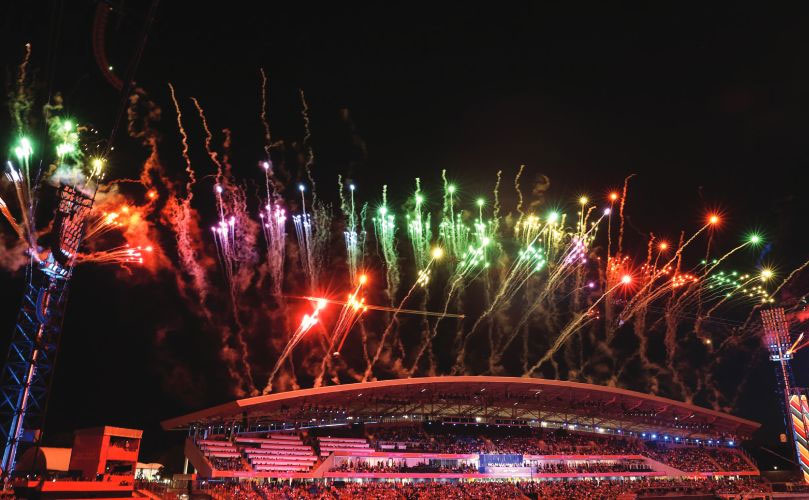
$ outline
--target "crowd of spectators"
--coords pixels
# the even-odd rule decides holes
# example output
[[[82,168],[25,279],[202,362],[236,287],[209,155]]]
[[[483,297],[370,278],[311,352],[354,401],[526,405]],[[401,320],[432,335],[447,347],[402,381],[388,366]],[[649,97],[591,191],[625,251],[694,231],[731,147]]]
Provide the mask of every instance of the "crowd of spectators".
[[[651,472],[654,470],[647,465],[642,461],[638,460],[636,461],[594,462],[549,462],[536,467],[536,473],[598,473],[621,472]]]
[[[404,462],[380,462],[373,464],[363,460],[346,461],[330,469],[330,471],[340,472],[379,473],[471,473],[478,472],[477,467],[473,464],[443,465],[435,462],[431,463],[420,463],[416,465],[408,465]],[[535,472],[540,474],[563,473],[598,473],[621,472],[650,472],[654,470],[641,460],[623,460],[619,461],[549,462],[534,467]],[[526,467],[533,467],[528,463],[517,464]],[[496,467],[497,463],[491,466]],[[507,467],[513,464],[506,464]]]
[[[750,462],[743,457],[740,452],[720,449],[713,449],[711,452],[711,456],[716,463],[720,466],[722,470],[729,471],[745,471],[754,470]]]
[[[369,431],[367,436],[370,442],[378,449],[425,449],[430,440],[419,424],[410,426],[394,427],[383,427],[375,428]]]
[[[209,456],[207,457],[213,468],[217,470],[232,470],[230,471],[242,470],[244,469],[244,465],[240,457],[219,457]]]
[[[512,427],[458,427],[446,425],[424,426],[413,425],[404,427],[383,427],[368,430],[368,438],[377,449],[384,450],[396,449],[400,450],[451,453],[482,453],[557,454],[580,454],[591,453],[614,454],[642,454],[646,448],[641,441],[629,438],[621,438],[574,433],[563,430],[554,430]]]
[[[742,456],[742,452],[738,450],[715,448],[685,447],[670,447],[663,449],[657,449],[655,458],[682,471],[691,472],[736,471],[750,471],[755,470],[751,463]]]
[[[769,486],[757,479],[735,480],[672,480],[647,479],[634,481],[594,481],[582,480],[566,481],[512,482],[493,481],[479,482],[424,482],[414,483],[374,482],[335,484],[325,486],[312,483],[291,486],[287,484],[267,484],[261,485],[239,484],[218,486],[212,490],[214,498],[241,500],[340,500],[367,499],[389,500],[506,498],[527,499],[613,499],[625,494],[652,495],[721,495],[771,492]]]
[[[478,453],[486,448],[486,442],[476,434],[465,429],[459,429],[447,427],[439,429],[429,429],[428,433],[421,426],[413,426],[373,429],[372,433],[369,432],[369,439],[379,449],[405,449],[409,451],[452,453],[464,454]]]
[[[650,445],[648,454],[657,460],[683,471],[691,472],[736,471],[750,471],[755,470],[751,463],[742,456],[741,451],[728,449],[692,447],[670,447],[656,448]]]
[[[370,464],[364,461],[348,461],[330,469],[330,471],[343,472],[357,472],[364,473],[368,472],[391,473],[472,473],[477,472],[477,468],[472,464],[460,464],[451,466],[434,463],[421,463],[411,466],[404,463],[384,463]]]
[[[632,437],[608,436],[538,428],[464,426],[460,427],[445,425],[412,425],[403,427],[384,427],[369,430],[368,437],[378,450],[399,450],[448,453],[508,453],[529,455],[584,454],[633,454],[646,456],[687,472],[740,471],[755,470],[750,462],[745,459],[738,450],[679,446],[664,444],[657,446]]]
[[[722,469],[719,466],[711,457],[707,450],[703,448],[693,447],[673,447],[663,450],[657,450],[659,455],[659,460],[682,471],[689,472],[709,472]]]

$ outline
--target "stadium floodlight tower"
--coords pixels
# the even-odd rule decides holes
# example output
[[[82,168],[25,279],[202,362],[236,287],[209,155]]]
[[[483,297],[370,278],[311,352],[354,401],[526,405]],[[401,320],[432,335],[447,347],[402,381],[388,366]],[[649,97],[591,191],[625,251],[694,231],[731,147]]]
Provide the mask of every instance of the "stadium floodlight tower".
[[[30,250],[31,258],[27,267],[25,287],[16,325],[11,336],[7,358],[0,377],[0,436],[5,442],[1,466],[3,478],[10,478],[14,470],[18,448],[21,443],[38,444],[40,437],[61,334],[62,322],[66,306],[68,286],[79,246],[83,238],[87,216],[92,206],[93,198],[73,186],[62,184],[58,190],[58,200],[51,233],[50,251]]]
[[[783,392],[787,403],[793,390],[794,379],[790,363],[793,357],[792,349],[792,342],[783,308],[773,308],[760,311],[764,330],[764,341],[770,353],[770,360],[778,363],[777,378],[779,383],[779,387]]]
[[[779,388],[783,393],[783,408],[787,435],[792,435],[796,451],[797,458],[805,482],[809,483],[809,407],[806,396],[794,387],[794,379],[790,364],[795,346],[801,340],[800,336],[793,344],[789,331],[789,326],[783,308],[774,308],[760,311],[764,330],[764,341],[770,353],[770,360],[778,363],[777,377]]]

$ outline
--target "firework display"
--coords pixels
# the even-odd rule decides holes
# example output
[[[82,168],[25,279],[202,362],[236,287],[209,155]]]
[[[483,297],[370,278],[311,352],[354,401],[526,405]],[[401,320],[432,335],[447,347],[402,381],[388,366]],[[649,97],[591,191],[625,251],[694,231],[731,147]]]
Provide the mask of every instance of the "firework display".
[[[721,237],[738,242],[725,252],[717,251],[724,216],[705,212],[702,221],[673,241],[649,234],[641,239],[625,233],[631,175],[619,190],[604,190],[604,194],[554,193],[563,203],[552,205],[546,201],[547,182],[523,194],[525,166],[492,174],[493,188],[452,182],[452,170],[443,170],[432,179],[414,178],[410,188],[391,184],[371,188],[320,167],[310,126],[309,105],[301,91],[303,141],[276,139],[271,132],[266,97],[268,80],[261,72],[261,110],[256,125],[264,130],[265,150],[255,152],[256,164],[234,170],[231,131],[207,120],[201,102],[169,85],[175,120],[160,121],[164,111],[143,89],[135,89],[127,109],[129,135],[143,145],[148,155],[137,180],[114,179],[115,166],[90,155],[81,120],[48,109],[54,153],[47,155],[21,133],[8,161],[0,210],[22,259],[43,259],[35,213],[39,179],[84,185],[93,179],[95,200],[84,242],[73,257],[78,264],[116,264],[147,279],[168,271],[184,300],[217,340],[234,395],[245,396],[299,387],[419,375],[456,374],[502,374],[567,379],[629,387],[720,407],[730,404],[713,377],[727,352],[757,350],[760,331],[751,320],[754,310],[779,301],[778,292],[805,264],[784,278],[770,268],[753,265],[736,270],[765,239],[760,233]],[[50,171],[38,172],[31,159],[36,155],[54,159]],[[322,190],[336,181],[337,190]],[[103,182],[104,171],[114,180]]]
[[[0,210],[18,238],[15,243],[19,253],[10,260],[19,267],[25,267],[26,282],[16,324],[9,341],[9,349],[0,377],[0,434],[5,444],[0,466],[4,480],[14,473],[17,453],[23,443],[39,443],[59,347],[70,279],[76,263],[89,261],[126,263],[142,261],[141,249],[125,247],[82,253],[88,220],[92,222],[91,236],[97,236],[117,224],[117,215],[91,215],[96,191],[104,175],[104,157],[88,155],[92,141],[85,138],[94,132],[91,128],[77,125],[65,116],[59,100],[44,107],[43,115],[53,152],[38,151],[30,138],[25,115],[31,104],[23,102],[30,93],[26,88],[26,67],[31,54],[30,45],[26,45],[25,58],[19,69],[15,96],[17,100],[11,107],[17,135],[11,156],[6,163],[6,178],[16,196],[18,216],[14,215],[6,202],[0,202]],[[37,208],[47,184],[55,195],[55,209],[46,226],[41,228],[37,221]]]

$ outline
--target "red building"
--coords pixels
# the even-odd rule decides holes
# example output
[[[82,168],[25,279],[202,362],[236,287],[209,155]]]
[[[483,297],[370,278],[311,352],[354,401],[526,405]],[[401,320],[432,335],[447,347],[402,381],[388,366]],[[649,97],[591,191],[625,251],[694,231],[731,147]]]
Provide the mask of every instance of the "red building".
[[[133,498],[135,472],[142,434],[142,430],[105,426],[96,428],[84,429],[75,432],[73,446],[69,451],[69,463],[67,471],[51,468],[51,462],[41,448],[39,452],[44,456],[29,459],[32,464],[47,464],[45,471],[38,467],[32,467],[27,477],[22,477],[14,483],[15,494],[24,498]],[[25,456],[37,452],[32,449],[25,452]]]

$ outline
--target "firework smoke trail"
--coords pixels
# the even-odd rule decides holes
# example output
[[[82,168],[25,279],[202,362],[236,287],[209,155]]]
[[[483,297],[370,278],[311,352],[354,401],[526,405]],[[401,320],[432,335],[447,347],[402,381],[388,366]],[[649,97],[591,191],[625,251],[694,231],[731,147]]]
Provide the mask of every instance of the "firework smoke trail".
[[[680,389],[680,394],[686,394],[688,391],[675,364],[677,357],[677,333],[681,319],[681,313],[682,309],[679,303],[675,298],[673,291],[671,297],[667,304],[663,318],[665,326],[664,337],[663,337],[666,348],[665,357],[666,367],[671,377],[673,384]]]
[[[530,378],[536,370],[544,363],[551,359],[561,346],[565,344],[570,336],[588,321],[592,319],[591,313],[595,310],[596,306],[612,292],[619,287],[631,283],[631,277],[625,274],[621,281],[606,291],[585,311],[578,314],[576,318],[569,322],[568,324],[560,333],[549,350],[544,354],[542,358],[523,375]]]
[[[18,135],[22,135],[25,129],[25,125],[29,122],[28,115],[30,111],[32,99],[31,92],[27,85],[27,67],[30,61],[31,53],[31,43],[24,44],[25,52],[21,63],[18,69],[18,74],[16,82],[16,92],[10,102],[10,109],[13,121]]]
[[[519,180],[524,170],[525,165],[521,165],[515,177],[514,186],[516,192],[518,197],[518,201],[516,209],[519,214],[518,224],[522,220],[525,215],[522,209],[523,203],[523,195],[520,188]]]
[[[318,201],[313,205],[312,216],[312,229],[313,233],[312,248],[312,258],[311,263],[316,283],[320,283],[320,276],[326,266],[326,260],[332,245],[333,215],[331,206]]]
[[[318,318],[319,312],[327,305],[326,301],[318,301],[312,314],[310,315],[304,315],[300,324],[297,329],[293,332],[292,336],[277,360],[269,376],[267,384],[261,393],[267,395],[272,392],[272,387],[273,381],[278,371],[291,352],[309,330],[319,322]]]
[[[192,231],[196,226],[196,214],[190,204],[193,197],[193,187],[196,181],[195,173],[192,167],[189,155],[188,136],[182,124],[182,113],[173,87],[169,82],[170,95],[177,114],[177,122],[182,140],[182,155],[185,161],[188,178],[185,197],[174,196],[167,201],[166,209],[170,223],[176,235],[178,256],[183,267],[192,277],[196,289],[200,296],[201,303],[205,304],[209,291],[204,269],[199,262]],[[237,332],[236,337],[242,351],[239,356],[244,375],[236,368],[233,356],[223,355],[229,374],[237,383],[237,393],[242,394],[242,387],[247,386],[251,393],[254,389],[250,368],[246,360],[247,352],[246,345],[240,332]],[[218,255],[230,256],[231,254],[222,252],[221,245],[223,241],[226,245],[225,250],[231,250],[235,247],[234,228],[236,219],[226,221],[220,204],[220,229],[225,229],[224,233],[220,233],[224,238],[216,238]],[[222,335],[223,352],[227,352],[229,333],[224,329]],[[233,275],[231,266],[227,264],[225,271],[231,280]],[[232,294],[232,281],[229,281],[232,303],[236,302]],[[221,186],[217,185],[217,195],[221,195]],[[234,314],[238,320],[238,310],[234,308]],[[205,314],[210,317],[210,314],[204,306]],[[222,221],[226,227],[221,226]]]
[[[343,179],[342,174],[337,174],[337,180],[338,194],[340,202],[340,209],[343,215],[348,215],[349,211],[346,201],[344,193],[344,183]],[[351,219],[353,218],[353,211],[346,221],[346,226],[349,227],[352,225]]]
[[[270,161],[270,151],[272,143],[271,131],[270,129],[267,112],[268,110],[268,93],[267,78],[264,69],[260,67],[261,83],[261,108],[260,117],[264,130],[264,137],[265,143],[264,150],[267,161]]]
[[[617,253],[622,253],[623,249],[622,245],[623,243],[624,227],[625,221],[624,214],[625,202],[627,198],[628,188],[628,183],[631,178],[635,176],[635,174],[631,174],[625,178],[622,193],[620,200],[619,214],[620,220],[619,236],[618,240]]]
[[[317,199],[316,192],[316,185],[310,169],[314,163],[314,154],[311,139],[311,133],[309,111],[309,107],[303,90],[299,89],[302,107],[302,115],[305,135],[304,136],[303,143],[307,153],[305,168],[306,174],[312,189],[312,201],[314,207]]]
[[[149,156],[146,160],[141,171],[139,182],[144,188],[149,189],[154,187],[154,177],[160,180],[164,186],[169,187],[173,184],[166,177],[159,159],[157,146],[158,142],[158,135],[152,125],[160,120],[162,115],[162,109],[155,103],[149,99],[143,89],[136,87],[130,97],[130,102],[127,108],[127,131],[130,137],[139,141],[141,145],[148,148]],[[141,117],[139,109],[141,105],[146,108],[145,116]],[[150,198],[154,200],[157,194],[152,188],[151,192],[155,194]]]
[[[204,144],[206,153],[207,153],[211,160],[217,166],[216,184],[221,184],[223,181],[223,168],[221,163],[218,158],[218,154],[211,149],[212,135],[207,122],[203,109],[195,97],[190,98],[198,112],[205,134]]]
[[[364,298],[357,298],[362,288],[366,284],[367,278],[365,275],[361,275],[353,292],[349,294],[348,299],[341,310],[331,335],[330,342],[321,362],[320,373],[315,379],[313,386],[317,388],[321,386],[328,365],[333,356],[339,356],[345,341],[352,329],[363,313],[367,311]],[[336,343],[338,347],[334,350]]]
[[[182,123],[182,113],[178,102],[175,95],[175,91],[172,84],[168,83],[170,94],[177,116],[177,123],[179,131],[181,135],[182,150],[181,152],[186,164],[185,170],[188,175],[188,180],[186,186],[186,196],[185,201],[189,203],[193,197],[193,192],[192,188],[196,181],[195,173],[191,165],[189,154],[188,137]]]
[[[162,252],[155,252],[158,258],[162,258],[161,264],[173,270],[179,292],[184,299],[194,304],[196,309],[208,324],[216,325],[220,322],[211,312],[208,306],[208,299],[211,294],[207,279],[207,269],[213,262],[202,249],[203,239],[199,231],[200,227],[197,213],[191,207],[190,201],[193,196],[193,186],[195,182],[195,174],[188,156],[188,138],[182,123],[182,114],[172,86],[170,92],[177,116],[177,123],[182,141],[182,155],[185,161],[188,178],[184,197],[177,193],[175,183],[167,177],[158,155],[158,143],[160,138],[153,126],[161,120],[162,111],[140,88],[136,88],[127,110],[129,135],[148,148],[149,154],[142,168],[139,182],[145,188],[148,201],[141,215],[145,217],[155,209],[159,189],[168,191],[159,220],[174,236],[177,246],[178,267],[173,267]],[[246,395],[244,390],[245,380],[238,367],[238,359],[233,348],[228,345],[229,327],[220,327],[221,340],[219,357],[223,362],[233,384],[232,388],[238,397]],[[188,294],[189,289],[196,293],[196,298]],[[191,278],[190,287],[185,279],[185,275]],[[156,238],[157,234],[148,236],[149,240]],[[142,235],[133,234],[135,241]],[[158,265],[150,259],[151,266]],[[131,231],[131,226],[127,226],[127,233]],[[126,234],[126,239],[130,241],[130,235]]]
[[[499,191],[502,174],[502,170],[498,170],[496,176],[496,180],[495,185],[493,191],[493,197],[494,201],[493,206],[493,219],[497,224],[499,221],[500,206]]]

